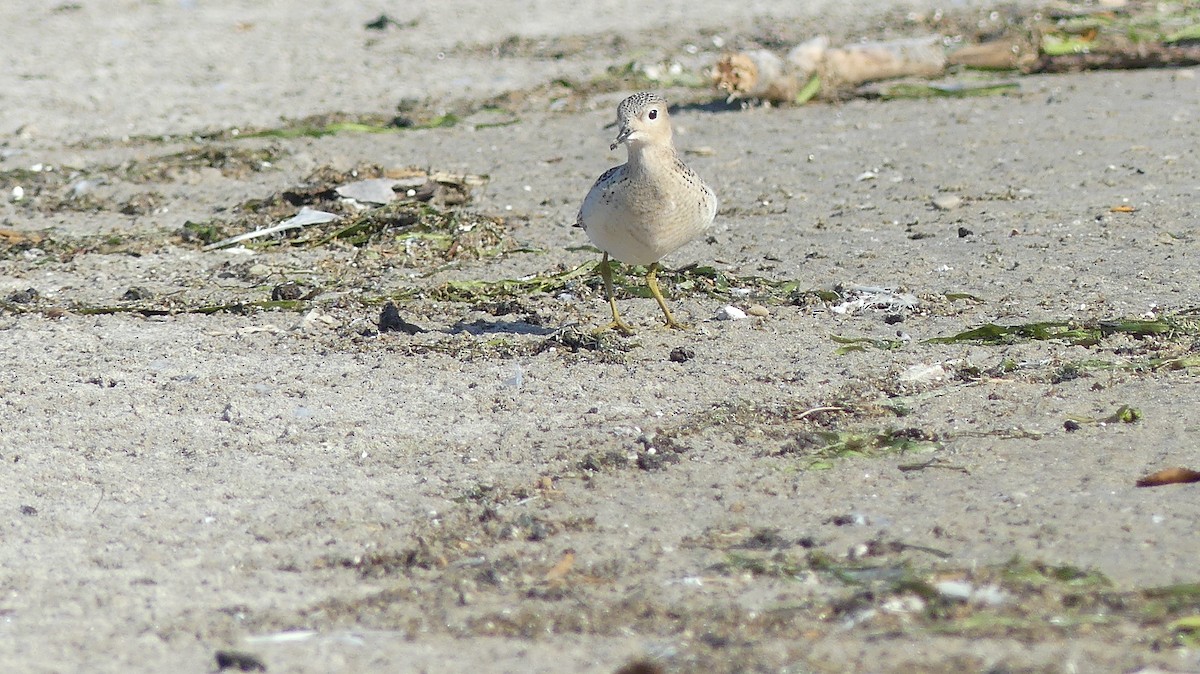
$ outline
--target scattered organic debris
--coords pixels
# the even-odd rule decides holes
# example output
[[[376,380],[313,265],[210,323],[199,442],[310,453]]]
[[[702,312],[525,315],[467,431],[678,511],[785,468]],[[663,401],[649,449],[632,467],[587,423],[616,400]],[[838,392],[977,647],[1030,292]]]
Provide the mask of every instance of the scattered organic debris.
[[[880,339],[865,337],[849,337],[837,335],[830,335],[830,339],[836,343],[844,345],[835,350],[836,355],[843,355],[852,352],[865,351],[868,347],[883,350],[894,350],[903,348],[907,342],[899,339]]]
[[[447,207],[467,202],[470,186],[482,184],[483,177],[408,169],[387,172],[377,167],[365,167],[346,174],[325,169],[314,172],[302,185],[261,200],[248,201],[233,210],[241,216],[231,222],[187,223],[180,234],[184,241],[198,240],[209,251],[240,244],[266,247],[275,245],[318,246],[336,241],[359,247],[371,247],[379,256],[400,257],[413,266],[465,258],[474,259],[498,255],[518,248],[507,236],[504,219]],[[357,185],[369,180],[385,182],[389,190],[405,190],[383,205],[365,205],[338,192],[348,185]],[[249,230],[234,236],[224,236],[228,231]],[[349,193],[363,195],[353,187]]]
[[[528,296],[539,293],[557,293],[569,289],[594,272],[596,263],[588,262],[567,270],[559,270],[542,275],[536,275],[514,279],[504,279],[496,281],[450,281],[437,288],[433,293],[436,298],[449,301],[476,303],[507,297]]]
[[[252,616],[250,625],[301,622],[315,629],[370,620],[371,626],[410,635],[489,636],[618,635],[632,631],[658,638],[697,634],[671,662],[718,652],[728,659],[733,638],[756,644],[767,638],[793,643],[831,629],[851,630],[877,638],[907,640],[919,635],[943,635],[965,639],[1016,639],[1038,643],[1100,633],[1125,640],[1135,625],[1137,638],[1161,649],[1188,644],[1194,639],[1193,619],[1200,609],[1200,585],[1189,584],[1116,591],[1106,577],[1094,569],[1016,558],[993,566],[954,561],[955,548],[883,537],[873,526],[847,526],[846,535],[861,530],[865,537],[842,551],[821,546],[820,534],[803,536],[774,525],[738,524],[733,530],[712,528],[683,542],[686,547],[718,550],[722,559],[701,574],[670,580],[682,586],[719,587],[730,582],[794,582],[802,598],[750,609],[705,600],[706,592],[650,593],[624,584],[630,562],[625,552],[600,560],[554,543],[559,533],[595,529],[593,518],[553,520],[541,504],[525,508],[525,504],[550,497],[559,479],[549,478],[536,488],[503,489],[489,483],[469,490],[459,507],[418,528],[404,541],[371,546],[368,553],[324,558],[318,568],[346,568],[365,578],[403,578],[405,582],[349,598],[328,598],[296,613]],[[577,467],[589,482],[594,472],[630,468],[630,454],[609,448],[585,455]],[[773,586],[781,598],[791,590]],[[844,526],[837,520],[817,526]]]
[[[787,301],[800,285],[795,281],[776,281],[759,277],[737,277],[708,266],[693,265],[673,270],[663,270],[657,278],[665,294],[699,294],[716,298],[730,298],[736,290],[738,295],[756,297],[763,301],[773,299],[778,302]],[[453,281],[445,284],[435,293],[439,298],[456,301],[478,302],[511,296],[526,296],[532,293],[558,293],[577,289],[581,285],[599,288],[600,281],[595,262],[587,262],[575,267],[547,274],[495,281]],[[618,296],[651,297],[643,281],[645,268],[612,262],[614,290]]]
[[[204,145],[194,147],[172,154],[127,162],[116,169],[122,179],[135,183],[163,183],[178,180],[181,173],[207,168],[217,169],[225,177],[240,179],[251,173],[268,170],[284,153],[280,147],[270,145],[252,148],[217,145]],[[104,168],[96,172],[107,172]]]
[[[586,331],[573,327],[565,327],[554,332],[539,348],[539,352],[561,347],[573,353],[584,351],[604,352],[619,349],[621,342],[612,338],[607,332],[601,333]]]
[[[1194,3],[1170,1],[1166,2],[1130,2],[1114,7],[1109,11],[1069,11],[1052,14],[1050,22],[1036,25],[1036,34],[1040,36],[1040,55],[1026,68],[1032,72],[1066,72],[1091,69],[1120,69],[1174,67],[1200,64],[1200,12]]]
[[[1048,321],[1008,326],[1003,326],[991,323],[948,337],[929,338],[925,343],[938,344],[952,344],[969,343],[998,345],[1033,340],[1062,340],[1072,345],[1094,346],[1104,338],[1116,334],[1122,334],[1138,337],[1145,337],[1157,335],[1200,335],[1200,314],[1187,313],[1174,315],[1166,315],[1152,319],[1101,320],[1086,322],[1064,321]]]
[[[569,548],[564,551],[560,560],[544,574],[543,579],[545,582],[553,584],[558,583],[562,583],[568,573],[570,573],[575,564],[576,554],[575,550]]]
[[[835,459],[869,456],[877,456],[894,453],[906,454],[931,452],[943,448],[937,434],[914,428],[873,431],[834,431],[816,430],[799,433],[794,439],[779,450],[778,454],[782,456],[799,456],[809,459],[809,469],[824,469],[831,468]]]
[[[167,154],[128,160],[120,164],[71,167],[38,163],[31,167],[0,172],[0,193],[6,192],[8,199],[26,209],[35,209],[47,212],[66,210],[84,212],[112,211],[131,216],[144,216],[155,212],[162,207],[163,194],[147,189],[118,200],[101,192],[101,188],[122,182],[136,184],[177,182],[197,175],[206,170],[214,170],[226,178],[241,179],[253,173],[271,170],[275,161],[285,153],[277,146],[236,147],[219,144],[193,146]]]
[[[969,469],[963,466],[952,464],[941,458],[935,457],[925,461],[898,465],[897,469],[903,472],[911,472],[923,470],[931,468],[937,468],[955,471],[970,475]]]
[[[407,21],[399,21],[390,17],[386,14],[380,14],[377,18],[365,24],[364,27],[370,30],[383,31],[391,27],[399,29],[411,28],[416,27],[419,23],[419,19],[414,18]]]
[[[1166,645],[1186,637],[1191,614],[1200,606],[1200,585],[1182,585],[1117,592],[1105,576],[1094,570],[1013,559],[1006,563],[983,568],[918,570],[910,559],[886,560],[869,564],[849,559],[845,561],[821,551],[810,551],[799,557],[780,552],[731,554],[713,570],[727,575],[747,573],[790,580],[821,576],[845,584],[849,590],[819,608],[827,620],[836,620],[845,628],[860,626],[904,634],[927,630],[942,634],[976,638],[1021,636],[1030,639],[1054,639],[1133,621]],[[896,555],[906,551],[939,552],[922,546],[869,541],[861,546],[864,557]]]
[[[5,247],[13,247],[21,245],[27,245],[32,246],[40,243],[43,237],[35,232],[27,232],[4,228],[0,228],[0,239]]]
[[[855,286],[838,286],[835,290],[839,303],[830,307],[831,311],[838,314],[852,314],[866,310],[883,311],[898,315],[916,310],[920,307],[922,301],[913,294],[883,287],[853,285]]]
[[[414,266],[431,262],[491,257],[515,250],[519,247],[509,238],[502,218],[462,210],[443,210],[431,205],[400,202],[369,210],[321,237],[310,237],[301,242],[317,245],[338,241],[358,247],[370,246],[374,250],[405,256]]]
[[[1103,425],[1120,423],[1131,424],[1137,422],[1143,418],[1141,411],[1128,405],[1123,405],[1112,414],[1107,417],[1101,418],[1078,416],[1072,416],[1068,417],[1068,421],[1072,422],[1076,425],[1076,429],[1083,425]]]
[[[895,82],[866,85],[858,89],[858,94],[866,98],[878,98],[886,100],[902,99],[963,98],[998,95],[1018,92],[1020,87],[1016,82],[947,82],[943,83],[907,82]]]
[[[1136,483],[1136,487],[1152,487],[1173,484],[1179,484],[1200,482],[1200,471],[1196,471],[1181,467],[1176,467],[1161,470],[1138,479]]]
[[[301,300],[264,300],[260,301],[238,302],[224,304],[193,306],[182,306],[174,308],[127,306],[79,306],[69,310],[82,315],[99,315],[129,313],[147,316],[163,316],[183,314],[194,314],[205,315],[225,312],[242,315],[248,314],[255,310],[303,311],[308,308],[307,303]]]
[[[272,129],[233,129],[210,134],[211,138],[227,140],[238,138],[286,138],[307,137],[316,138],[339,133],[395,133],[413,129],[428,129],[452,126],[459,122],[458,116],[451,113],[434,114],[430,116],[416,119],[403,116],[367,115],[351,115],[343,113],[332,113],[312,116],[286,122],[284,126]]]
[[[1186,2],[1127,2],[1097,13],[1084,4],[1070,5],[1077,9],[1014,15],[1000,33],[939,35],[830,47],[828,37],[818,36],[796,45],[782,57],[766,48],[724,53],[711,71],[712,85],[730,100],[745,99],[788,104],[801,104],[816,96],[835,98],[857,95],[909,98],[1000,94],[1015,90],[1015,83],[952,84],[936,86],[912,84],[860,87],[863,83],[900,78],[939,78],[946,74],[947,66],[1031,73],[1076,71],[1080,70],[1179,67],[1200,64],[1200,11]]]

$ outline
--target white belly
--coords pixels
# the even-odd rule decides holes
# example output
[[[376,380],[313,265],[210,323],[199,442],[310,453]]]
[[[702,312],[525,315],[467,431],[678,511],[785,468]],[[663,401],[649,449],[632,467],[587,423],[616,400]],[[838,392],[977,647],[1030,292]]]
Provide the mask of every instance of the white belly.
[[[599,248],[618,260],[627,264],[646,265],[656,262],[699,236],[709,228],[715,216],[717,205],[715,194],[701,183],[640,184],[627,180],[623,171],[618,170],[606,181],[598,182],[587,195],[580,212],[580,220],[591,241]]]

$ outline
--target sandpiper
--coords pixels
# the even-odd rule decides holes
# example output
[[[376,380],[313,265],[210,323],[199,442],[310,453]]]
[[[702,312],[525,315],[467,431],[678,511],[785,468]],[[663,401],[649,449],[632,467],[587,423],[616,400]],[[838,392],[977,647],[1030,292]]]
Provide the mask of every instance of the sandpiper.
[[[621,319],[614,299],[610,256],[626,264],[647,265],[646,283],[663,312],[667,327],[681,329],[682,325],[674,319],[659,288],[656,278],[662,258],[699,236],[711,226],[717,210],[717,197],[698,175],[681,160],[672,143],[672,131],[666,99],[655,93],[641,92],[622,100],[617,110],[617,136],[610,149],[625,143],[628,153],[628,161],[605,172],[590,189],[579,211],[576,224],[584,229],[592,242],[605,253],[599,267],[613,319],[607,327],[629,335],[634,330]]]

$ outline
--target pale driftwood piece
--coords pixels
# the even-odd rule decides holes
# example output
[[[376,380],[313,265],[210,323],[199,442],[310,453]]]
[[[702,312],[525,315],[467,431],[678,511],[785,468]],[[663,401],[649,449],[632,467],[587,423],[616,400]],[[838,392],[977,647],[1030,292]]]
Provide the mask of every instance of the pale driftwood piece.
[[[921,77],[930,78],[942,75],[946,65],[946,56],[939,36],[923,38],[856,44],[827,51],[819,69],[823,84],[837,86],[852,86],[866,82],[904,77]]]
[[[786,62],[802,79],[806,79],[816,74],[820,68],[825,57],[826,52],[830,49],[829,40],[826,36],[817,36],[799,44],[790,51],[786,58]]]
[[[991,70],[1008,70],[1019,69],[1026,70],[1038,61],[1038,50],[1027,40],[1012,38],[1004,38],[985,43],[965,45],[947,54],[948,65]]]
[[[924,38],[857,44],[831,49],[826,38],[818,37],[805,42],[792,49],[783,59],[765,49],[725,54],[719,59],[712,72],[713,85],[731,100],[752,99],[776,103],[791,103],[813,76],[820,77],[822,93],[828,96],[835,95],[838,88],[855,86],[864,82],[908,76],[933,77],[941,75],[945,69],[946,59],[939,35]]]

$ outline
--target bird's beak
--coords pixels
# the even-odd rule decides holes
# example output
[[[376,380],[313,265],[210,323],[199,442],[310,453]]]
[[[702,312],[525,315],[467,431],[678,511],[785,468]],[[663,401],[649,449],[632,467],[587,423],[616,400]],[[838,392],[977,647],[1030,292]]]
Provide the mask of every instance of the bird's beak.
[[[610,146],[610,151],[615,149],[616,147],[625,142],[632,133],[632,129],[627,126],[622,126],[614,142]]]

